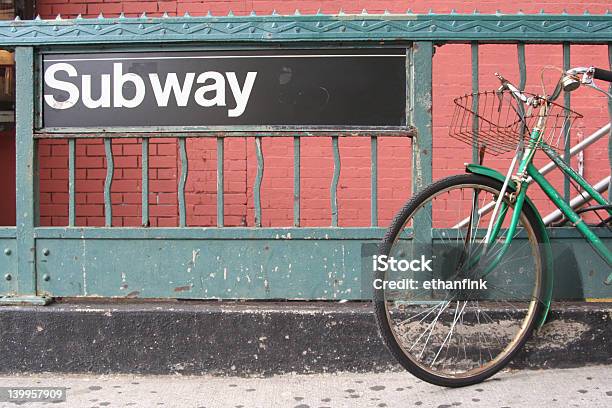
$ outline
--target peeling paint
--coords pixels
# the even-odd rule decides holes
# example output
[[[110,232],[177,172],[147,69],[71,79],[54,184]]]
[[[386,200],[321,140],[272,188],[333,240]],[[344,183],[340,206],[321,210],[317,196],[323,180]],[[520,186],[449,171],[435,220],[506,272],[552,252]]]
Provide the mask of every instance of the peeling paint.
[[[193,249],[192,252],[192,257],[188,267],[187,270],[188,273],[191,273],[193,269],[196,265],[197,260],[200,254],[200,249]],[[217,260],[219,260],[219,257],[217,257]]]
[[[87,257],[87,250],[85,238],[81,240],[82,248],[82,261],[81,265],[83,282],[83,295],[86,296],[88,295],[87,286],[87,268],[86,270],[87,261],[86,263]]]

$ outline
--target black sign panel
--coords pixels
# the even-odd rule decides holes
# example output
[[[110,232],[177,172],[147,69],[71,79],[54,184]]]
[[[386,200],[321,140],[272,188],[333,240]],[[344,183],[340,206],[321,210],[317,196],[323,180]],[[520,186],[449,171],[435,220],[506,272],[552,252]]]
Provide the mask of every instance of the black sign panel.
[[[46,54],[43,59],[43,124],[45,128],[174,127],[243,126],[312,127],[402,127],[406,125],[406,61],[404,49],[328,49],[324,50],[216,51],[61,54]]]

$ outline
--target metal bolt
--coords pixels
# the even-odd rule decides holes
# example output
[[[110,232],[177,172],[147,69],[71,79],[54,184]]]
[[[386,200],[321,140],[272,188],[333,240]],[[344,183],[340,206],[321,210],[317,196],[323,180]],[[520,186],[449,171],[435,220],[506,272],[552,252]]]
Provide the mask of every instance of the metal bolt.
[[[6,248],[4,251],[4,254],[8,256],[11,255],[12,252],[10,248]]]
[[[44,256],[48,256],[50,254],[50,250],[47,248],[43,248],[42,253]]]
[[[44,274],[42,278],[43,278],[44,281],[48,281],[52,278],[47,274]]]
[[[9,273],[8,273],[4,275],[5,279],[5,280],[10,281],[12,279],[12,275]]]

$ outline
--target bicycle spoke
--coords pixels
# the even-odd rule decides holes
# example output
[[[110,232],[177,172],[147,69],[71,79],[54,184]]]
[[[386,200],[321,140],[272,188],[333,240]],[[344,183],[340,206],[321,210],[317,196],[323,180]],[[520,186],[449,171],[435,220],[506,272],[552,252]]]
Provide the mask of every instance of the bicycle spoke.
[[[457,302],[457,307],[455,313],[455,317],[452,324],[448,334],[444,340],[439,350],[430,366],[433,366],[445,344],[449,340],[452,335],[454,329],[459,317],[457,317],[457,313],[459,308],[459,302]],[[460,312],[459,311],[459,315],[464,312],[463,311],[467,302],[464,302],[464,304]]]
[[[514,207],[507,202],[503,223],[484,256],[486,229],[492,215],[478,211],[498,196],[498,191],[484,185],[459,185],[436,194],[419,204],[403,226],[415,228],[411,220],[418,217],[425,222],[431,223],[431,235],[420,234],[418,239],[396,240],[389,253],[409,262],[422,254],[435,257],[430,271],[399,276],[414,279],[422,285],[403,294],[398,291],[388,291],[385,297],[392,330],[404,353],[414,362],[427,371],[446,376],[469,376],[495,364],[512,349],[532,321],[533,303],[539,297],[534,283],[540,278],[540,263],[532,261],[541,253],[524,216],[519,217],[519,224],[511,236],[507,232],[507,226],[513,215]],[[493,268],[484,277],[485,267],[504,251]],[[484,280],[484,288],[471,286],[470,282]],[[407,300],[403,302],[393,302],[391,297],[403,297]],[[425,281],[431,281],[426,291],[422,286]],[[461,227],[461,221],[467,217],[471,220]]]

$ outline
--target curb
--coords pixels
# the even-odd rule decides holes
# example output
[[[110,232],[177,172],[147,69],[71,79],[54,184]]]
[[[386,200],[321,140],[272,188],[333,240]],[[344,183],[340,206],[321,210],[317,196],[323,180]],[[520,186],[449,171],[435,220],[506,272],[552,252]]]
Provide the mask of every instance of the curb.
[[[0,306],[0,372],[6,374],[29,372],[168,374],[271,375],[287,373],[358,372],[374,372],[400,369],[383,345],[377,333],[370,303],[292,302],[164,302],[129,303],[72,301],[43,307],[29,306]],[[548,321],[510,365],[515,368],[557,368],[612,363],[612,303],[555,303]]]

